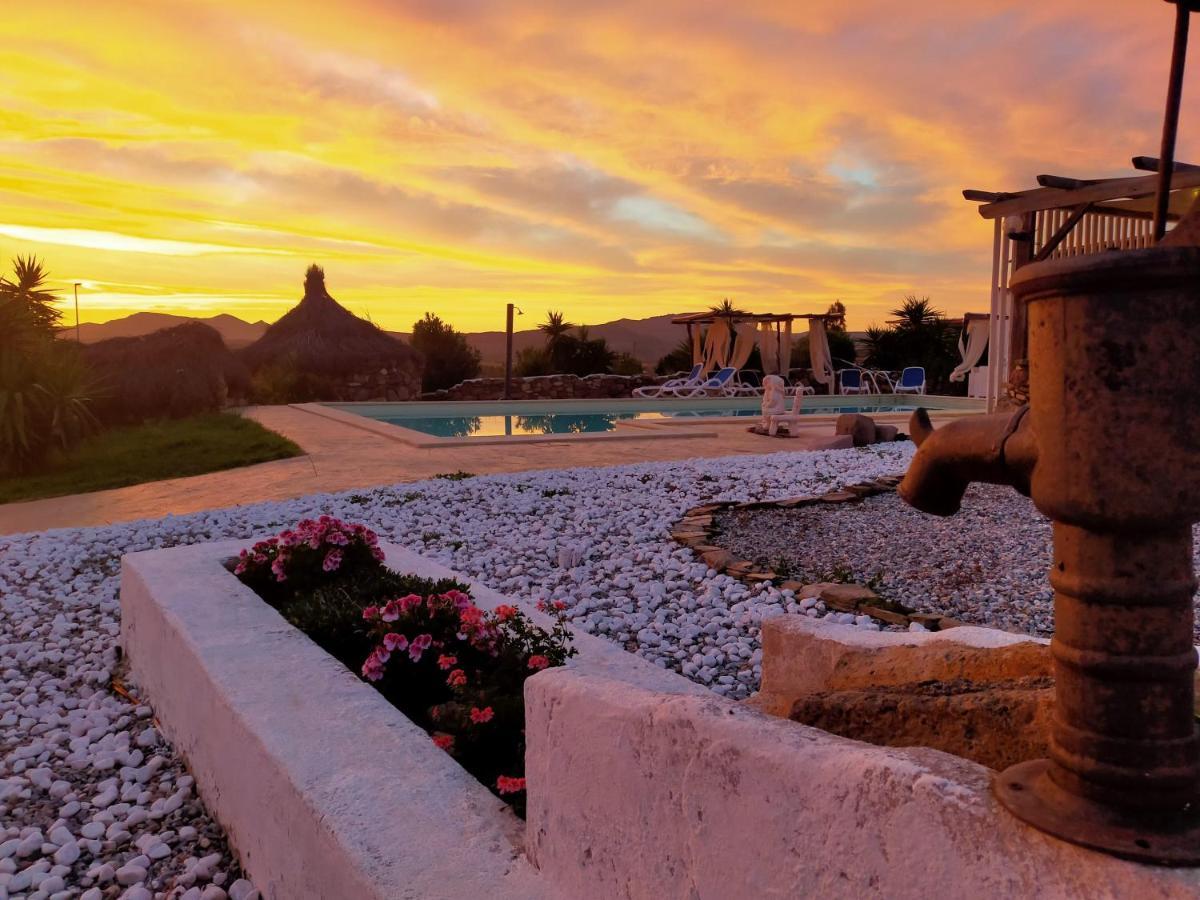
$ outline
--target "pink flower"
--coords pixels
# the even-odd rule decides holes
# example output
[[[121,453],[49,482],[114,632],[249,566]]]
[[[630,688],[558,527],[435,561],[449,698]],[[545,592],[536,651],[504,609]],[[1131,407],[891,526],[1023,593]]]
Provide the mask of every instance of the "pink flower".
[[[398,600],[390,600],[383,608],[381,615],[381,619],[386,622],[393,622],[400,618],[401,610]]]
[[[410,657],[413,662],[418,662],[423,654],[424,650],[428,648],[432,642],[432,637],[428,634],[423,634],[413,639],[408,648]]]
[[[472,707],[469,714],[472,723],[477,724],[487,723],[493,719],[494,715],[493,709],[489,706],[482,709]]]
[[[383,639],[383,645],[389,651],[403,651],[409,646],[409,642],[406,636],[396,633],[387,633]]]
[[[441,655],[438,659],[438,666],[443,670],[447,670],[453,667],[457,662],[457,657],[450,655]]]
[[[341,549],[333,549],[328,552],[324,558],[322,565],[323,571],[328,572],[336,571],[342,563],[343,555]]]
[[[372,556],[375,560],[379,562],[383,562],[385,558],[385,555],[381,548],[376,547],[372,547]]]
[[[460,669],[456,669],[451,672],[447,678],[447,684],[452,687],[459,687],[465,685],[467,682],[466,674]]]
[[[399,603],[401,611],[407,613],[421,606],[423,602],[422,598],[414,593],[401,598],[397,602]]]
[[[242,561],[238,562],[234,569],[234,575],[240,575],[244,574],[247,568],[247,562],[244,558]]]
[[[362,673],[363,677],[372,682],[380,680],[383,677],[385,665],[389,658],[390,654],[381,647],[377,647],[368,657],[364,663],[362,669]]]
[[[466,593],[453,589],[443,594],[442,597],[454,605],[456,609],[463,610],[472,604],[470,598]]]
[[[452,749],[454,742],[454,736],[447,734],[435,734],[432,739],[436,746],[443,750],[448,752]]]
[[[535,670],[540,670],[546,668],[550,665],[549,659],[543,655],[534,655],[529,658],[528,663],[529,668]]]
[[[287,575],[285,569],[285,558],[281,555],[274,560],[271,565],[271,570],[275,577],[276,581],[281,583],[287,580]]]
[[[380,611],[378,606],[369,606],[364,608],[362,614],[363,619],[369,621],[374,619],[379,616]]]
[[[341,547],[348,545],[350,541],[345,534],[339,531],[335,531],[327,535],[325,539],[326,543],[334,546]]]
[[[499,776],[496,785],[497,789],[500,794],[508,794],[517,793],[526,789],[526,779],[523,777],[517,777]]]

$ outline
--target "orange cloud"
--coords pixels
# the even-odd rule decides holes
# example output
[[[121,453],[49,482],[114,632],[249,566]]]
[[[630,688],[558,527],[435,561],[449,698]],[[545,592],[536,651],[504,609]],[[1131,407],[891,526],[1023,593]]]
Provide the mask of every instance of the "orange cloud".
[[[5,11],[0,34],[0,253],[42,255],[63,286],[81,279],[84,316],[99,320],[137,309],[230,311],[273,319],[295,300],[306,263],[325,262],[336,296],[388,327],[405,328],[428,309],[467,329],[498,327],[506,301],[565,310],[575,322],[696,309],[727,295],[753,308],[805,312],[842,298],[855,328],[882,319],[906,292],[926,293],[952,314],[986,306],[991,230],[959,193],[963,187],[1019,189],[1044,170],[1091,178],[1123,171],[1131,155],[1155,152],[1171,19],[1169,6],[1106,0],[927,2],[899,6],[883,0],[719,3],[714,0],[580,0],[567,6],[535,0],[347,0],[341,3],[223,0],[170,4],[117,0],[91,5],[48,0]],[[1182,157],[1187,158],[1197,105],[1195,91],[1185,97]]]

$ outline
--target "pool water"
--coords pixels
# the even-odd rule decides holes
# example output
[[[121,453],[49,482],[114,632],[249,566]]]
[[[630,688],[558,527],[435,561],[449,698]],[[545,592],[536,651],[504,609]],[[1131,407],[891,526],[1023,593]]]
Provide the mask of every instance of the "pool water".
[[[454,438],[598,434],[615,431],[619,422],[728,417],[754,418],[761,415],[761,399],[704,398],[667,400],[630,400],[447,402],[328,404],[335,408],[439,438]],[[802,413],[814,415],[835,415],[847,412],[877,413],[910,411],[917,407],[977,409],[977,402],[955,397],[898,397],[891,395],[872,395],[860,398],[828,397],[806,398]]]

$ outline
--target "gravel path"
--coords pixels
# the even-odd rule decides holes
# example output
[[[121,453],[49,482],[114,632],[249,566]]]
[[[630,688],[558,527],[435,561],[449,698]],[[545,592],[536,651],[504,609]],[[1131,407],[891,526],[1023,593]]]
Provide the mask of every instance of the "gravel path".
[[[801,609],[799,598],[770,586],[750,588],[731,578],[713,574],[669,538],[669,528],[687,508],[712,500],[766,499],[823,491],[839,484],[903,470],[913,447],[900,444],[848,451],[726,458],[595,469],[508,474],[460,480],[439,479],[358,493],[323,495],[122,525],[0,537],[0,868],[0,900],[6,897],[170,898],[252,900],[257,896],[244,880],[196,796],[181,761],[152,728],[151,710],[114,694],[108,687],[116,665],[118,558],[123,552],[262,534],[322,512],[369,524],[384,538],[417,550],[506,594],[565,600],[574,623],[737,699],[756,688],[760,675],[759,622],[769,615]],[[856,544],[854,560],[866,566],[871,546],[888,555],[893,576],[902,558],[908,571],[937,552],[944,563],[933,589],[919,588],[928,609],[962,571],[953,559],[960,554],[1003,570],[1012,592],[1039,593],[1046,549],[1023,544],[984,558],[973,544],[946,541],[997,520],[991,502],[988,513],[937,524],[937,532],[899,524],[905,515],[890,498],[876,503],[886,519],[806,541],[813,545]],[[974,616],[953,605],[938,611],[1010,627],[1049,627],[1002,598],[991,612],[977,601]],[[912,534],[907,542],[893,536],[903,526]],[[823,608],[804,605],[808,615],[823,616]]]
[[[973,484],[965,497],[962,511],[950,519],[925,515],[904,504],[896,494],[877,495],[859,503],[821,504],[790,509],[739,510],[727,512],[715,520],[721,534],[713,542],[744,558],[770,565],[788,577],[808,581],[847,580],[868,584],[884,598],[902,602],[920,612],[940,613],[971,623],[1048,637],[1053,631],[1053,594],[1047,575],[1051,561],[1052,535],[1050,521],[1036,510],[1031,500],[1006,487]],[[1200,569],[1200,545],[1197,541],[1196,564]],[[1200,616],[1195,637],[1200,644]]]

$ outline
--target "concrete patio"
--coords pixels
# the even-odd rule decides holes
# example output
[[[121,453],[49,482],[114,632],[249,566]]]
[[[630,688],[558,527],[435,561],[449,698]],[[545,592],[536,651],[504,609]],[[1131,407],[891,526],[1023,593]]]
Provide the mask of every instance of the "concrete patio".
[[[248,407],[244,414],[298,443],[306,455],[241,468],[90,493],[0,505],[0,534],[121,522],[307,495],[425,479],[437,474],[460,471],[482,474],[556,468],[607,466],[641,462],[821,449],[834,432],[833,417],[816,416],[801,425],[798,439],[773,439],[748,433],[745,427],[756,419],[727,425],[698,421],[696,425],[678,426],[678,431],[702,431],[717,436],[691,439],[598,441],[572,438],[543,442],[418,448],[388,438],[367,427],[355,428],[291,406]],[[875,420],[905,426],[907,415],[878,415]],[[949,412],[934,415],[935,423],[961,414]]]

